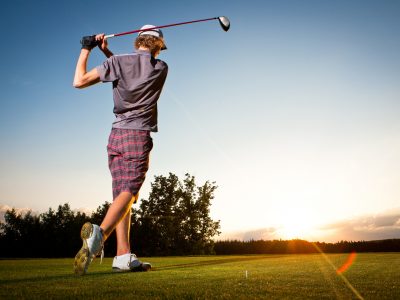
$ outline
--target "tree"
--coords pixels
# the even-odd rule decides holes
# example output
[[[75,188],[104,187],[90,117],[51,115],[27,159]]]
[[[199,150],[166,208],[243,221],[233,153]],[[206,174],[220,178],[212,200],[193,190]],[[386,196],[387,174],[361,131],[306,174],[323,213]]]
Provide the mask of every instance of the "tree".
[[[161,176],[155,176],[154,182],[151,185],[151,191],[148,199],[142,200],[139,210],[134,210],[134,217],[132,221],[132,244],[138,254],[145,255],[174,255],[197,254],[209,254],[213,253],[213,244],[212,237],[219,234],[219,221],[213,221],[209,216],[211,201],[214,197],[214,192],[217,187],[214,183],[207,182],[202,186],[196,186],[195,177],[188,174],[186,174],[182,183],[176,175],[169,173],[169,177]]]
[[[15,209],[5,212],[5,223],[1,225],[1,239],[0,256],[12,256],[16,257],[23,256],[34,257],[39,255],[42,246],[37,242],[41,235],[41,230],[40,217],[32,215],[30,211],[23,216],[17,213]]]
[[[42,255],[46,257],[69,257],[75,255],[76,251],[81,247],[82,242],[79,235],[80,229],[83,223],[90,219],[83,213],[79,212],[75,214],[66,202],[64,205],[59,205],[57,210],[55,212],[53,209],[49,208],[48,212],[40,214],[40,218],[42,227],[42,232],[41,243],[46,246],[42,251]]]
[[[181,187],[180,194],[179,208],[178,210],[181,216],[181,246],[184,250],[186,254],[208,254],[213,251],[213,243],[211,238],[219,233],[219,222],[214,222],[209,216],[209,209],[216,186],[207,182],[202,187],[196,187],[194,177],[187,174]]]

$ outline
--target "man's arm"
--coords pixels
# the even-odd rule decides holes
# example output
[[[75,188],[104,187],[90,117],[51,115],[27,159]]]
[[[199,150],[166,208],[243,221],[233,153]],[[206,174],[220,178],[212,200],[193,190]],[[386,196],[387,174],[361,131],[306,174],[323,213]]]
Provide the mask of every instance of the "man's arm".
[[[77,63],[73,84],[74,88],[84,88],[100,82],[100,78],[97,69],[95,68],[88,72],[87,71],[87,63],[90,53],[92,47],[88,47],[91,49],[85,48],[87,49],[82,49]],[[99,34],[95,36],[95,40],[98,42],[98,46],[108,59],[114,54],[108,49],[108,44],[106,39],[104,39],[104,34]]]
[[[100,77],[96,68],[95,68],[88,72],[86,71],[88,58],[90,53],[90,50],[86,49],[82,49],[79,57],[77,62],[74,79],[73,84],[74,88],[84,88],[100,82]]]

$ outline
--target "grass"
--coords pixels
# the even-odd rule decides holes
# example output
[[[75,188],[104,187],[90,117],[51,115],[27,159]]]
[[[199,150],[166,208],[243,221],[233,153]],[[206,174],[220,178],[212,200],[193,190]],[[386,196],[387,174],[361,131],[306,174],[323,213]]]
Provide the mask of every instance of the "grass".
[[[0,260],[0,299],[55,299],[59,298],[68,299],[84,298],[89,299],[132,299],[136,298],[145,299],[267,299],[361,299],[400,299],[400,253],[367,253],[357,255],[353,264],[342,276],[337,274],[335,269],[343,265],[348,258],[348,254],[314,255],[253,255],[231,256],[169,257],[154,257],[146,259],[153,264],[153,271],[144,273],[112,273],[111,268],[112,258],[106,258],[100,266],[98,259],[93,262],[86,276],[78,277],[72,274],[73,259]]]

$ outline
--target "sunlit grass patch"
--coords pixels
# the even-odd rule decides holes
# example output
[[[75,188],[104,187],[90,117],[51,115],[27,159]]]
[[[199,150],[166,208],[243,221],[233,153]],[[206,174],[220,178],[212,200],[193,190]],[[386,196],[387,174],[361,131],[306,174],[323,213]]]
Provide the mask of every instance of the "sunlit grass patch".
[[[0,260],[0,299],[79,298],[100,299],[123,298],[139,298],[180,299],[184,298],[257,299],[337,299],[358,299],[354,293],[337,274],[337,270],[348,261],[348,254],[331,254],[324,258],[320,253],[311,255],[257,255],[178,257],[154,257],[145,259],[153,264],[153,271],[142,273],[112,273],[111,268],[112,258],[106,258],[101,265],[98,259],[92,263],[86,276],[78,277],[73,274],[73,259]],[[364,299],[400,299],[400,278],[397,273],[400,262],[400,254],[392,253],[369,253],[367,254],[358,254],[355,260],[342,274]]]

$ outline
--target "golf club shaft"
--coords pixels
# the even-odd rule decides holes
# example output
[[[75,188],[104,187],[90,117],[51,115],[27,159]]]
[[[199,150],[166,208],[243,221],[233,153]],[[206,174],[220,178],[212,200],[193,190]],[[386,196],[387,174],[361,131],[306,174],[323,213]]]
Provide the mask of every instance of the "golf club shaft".
[[[182,25],[189,24],[193,23],[200,22],[208,21],[218,19],[218,17],[213,17],[215,18],[211,18],[196,20],[184,22],[171,24],[159,26],[152,27],[145,30],[141,30],[139,29],[125,32],[107,35],[105,36],[106,40],[108,38],[125,35],[136,33],[142,31],[147,31],[155,29],[164,28],[169,27]]]

